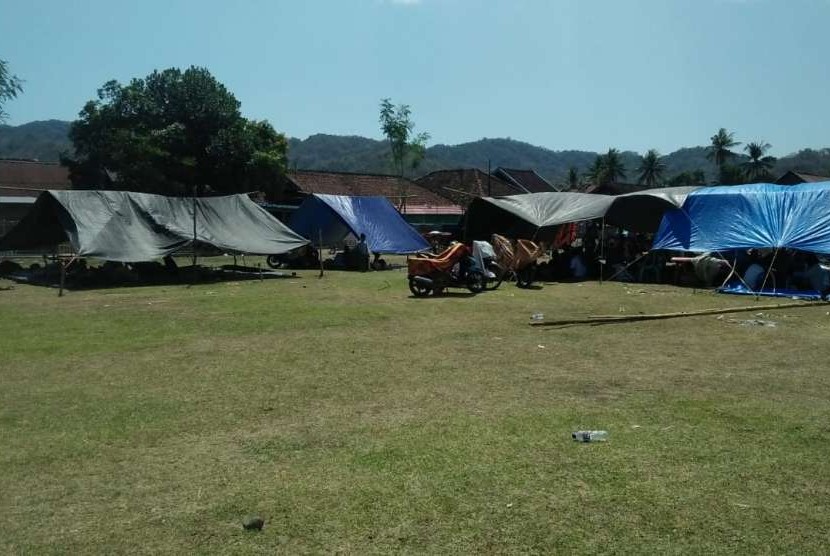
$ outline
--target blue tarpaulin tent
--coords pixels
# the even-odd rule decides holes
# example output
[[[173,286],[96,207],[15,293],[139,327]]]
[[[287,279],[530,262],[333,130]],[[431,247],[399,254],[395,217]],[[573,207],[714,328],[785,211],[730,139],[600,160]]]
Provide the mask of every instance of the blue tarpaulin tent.
[[[363,197],[314,194],[305,199],[293,215],[289,224],[294,231],[316,243],[321,232],[324,245],[337,245],[350,233],[357,237],[362,233],[366,235],[366,241],[370,251],[383,254],[407,254],[429,250],[429,244],[416,230],[409,225],[385,197]]]
[[[681,208],[665,213],[654,242],[652,249],[700,252],[718,252],[756,248],[788,248],[818,254],[830,254],[830,181],[787,186],[768,184],[706,187],[690,192]]]

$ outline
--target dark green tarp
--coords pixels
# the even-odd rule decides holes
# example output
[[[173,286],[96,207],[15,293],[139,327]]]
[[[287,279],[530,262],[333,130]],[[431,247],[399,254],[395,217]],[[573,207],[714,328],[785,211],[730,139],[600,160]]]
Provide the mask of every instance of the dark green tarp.
[[[47,191],[40,195],[28,215],[0,240],[0,250],[14,250],[47,248],[69,240],[78,256],[125,262],[146,261],[161,258],[194,243],[194,206],[197,243],[211,246],[226,253],[267,255],[285,253],[309,243],[256,204],[246,195],[215,197],[185,198],[119,191]]]

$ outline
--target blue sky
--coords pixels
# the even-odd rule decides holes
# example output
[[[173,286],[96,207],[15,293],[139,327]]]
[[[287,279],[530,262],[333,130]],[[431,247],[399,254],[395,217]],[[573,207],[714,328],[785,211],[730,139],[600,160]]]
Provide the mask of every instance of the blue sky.
[[[665,153],[683,146],[705,144],[718,127],[728,127],[742,141],[762,139],[772,143],[774,154],[783,155],[803,147],[830,147],[830,75],[826,34],[830,20],[830,0],[377,0],[97,1],[0,0],[0,55],[25,82],[25,94],[5,107],[13,124],[48,118],[71,119],[107,79],[125,80],[167,67],[205,66],[237,96],[247,117],[269,120],[278,130],[301,139],[313,133],[352,134],[380,138],[376,115],[381,97],[411,104],[418,131],[430,131],[433,143],[455,144],[490,137],[509,137],[554,149],[605,150],[610,147],[640,151],[654,147]]]

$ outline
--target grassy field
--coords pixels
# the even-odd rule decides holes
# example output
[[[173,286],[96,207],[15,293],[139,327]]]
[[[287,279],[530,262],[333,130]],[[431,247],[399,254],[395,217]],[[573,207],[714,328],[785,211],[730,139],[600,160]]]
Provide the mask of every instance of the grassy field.
[[[401,271],[364,274],[330,273],[319,281],[311,271],[283,280],[72,292],[60,299],[54,290],[18,285],[0,295],[0,553],[425,553],[825,553],[830,545],[830,315],[826,306],[771,311],[762,316],[778,326],[746,326],[734,321],[757,318],[752,313],[590,327],[536,328],[527,325],[530,313],[543,312],[547,318],[614,313],[660,312],[753,304],[754,300],[670,287],[595,283],[555,285],[524,291],[510,285],[472,298],[459,291],[441,298],[411,299]],[[610,430],[609,443],[575,444],[569,434],[584,427]],[[251,512],[267,520],[262,532],[243,532],[240,521]]]

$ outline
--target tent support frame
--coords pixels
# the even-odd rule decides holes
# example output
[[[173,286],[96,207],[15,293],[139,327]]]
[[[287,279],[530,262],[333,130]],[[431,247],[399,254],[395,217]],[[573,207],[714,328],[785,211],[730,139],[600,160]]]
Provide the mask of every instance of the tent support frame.
[[[771,272],[772,272],[780,247],[776,247],[776,248],[773,254],[773,257],[768,268],[761,286],[759,290],[755,292],[756,294],[756,302],[759,298],[759,294],[763,291]]]

